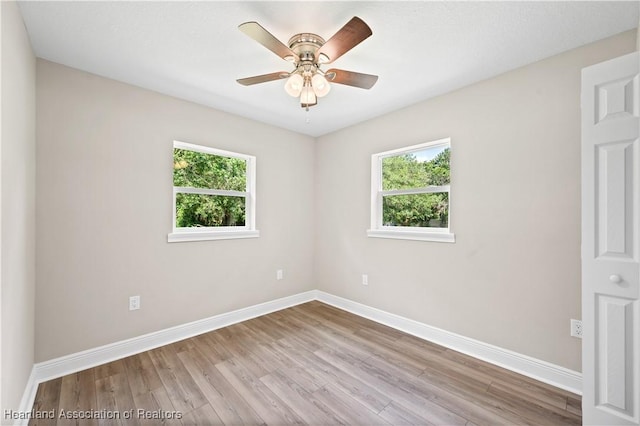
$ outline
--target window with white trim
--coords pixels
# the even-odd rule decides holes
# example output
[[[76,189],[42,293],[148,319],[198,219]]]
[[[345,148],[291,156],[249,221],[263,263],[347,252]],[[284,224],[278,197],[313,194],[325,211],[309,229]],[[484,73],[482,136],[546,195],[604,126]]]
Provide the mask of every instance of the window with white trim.
[[[173,230],[168,236],[168,242],[245,238],[258,237],[260,232],[255,229],[255,156],[246,155],[182,142],[174,141],[173,148]]]
[[[450,139],[447,138],[372,155],[371,227],[367,232],[369,237],[391,238],[446,242],[454,242],[455,238],[450,225]]]

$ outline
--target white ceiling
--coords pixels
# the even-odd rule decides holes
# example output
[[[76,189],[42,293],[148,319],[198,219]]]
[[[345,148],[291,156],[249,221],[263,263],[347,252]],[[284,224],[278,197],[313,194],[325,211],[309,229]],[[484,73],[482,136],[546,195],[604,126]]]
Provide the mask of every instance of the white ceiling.
[[[208,2],[80,2],[26,1],[20,6],[35,52],[38,57],[309,135],[318,136],[456,89],[558,53],[634,28],[638,26],[640,3],[635,1],[623,2],[434,2],[356,1],[328,2],[252,2],[240,1]],[[377,83],[370,91],[334,84],[331,92],[306,114],[296,99],[285,94],[282,80],[247,87],[236,84],[235,79],[279,71],[290,71],[292,66],[239,31],[236,26],[247,21],[257,21],[284,43],[295,33],[312,32],[328,39],[353,16],[359,16],[372,27],[373,35],[331,65],[335,68],[380,75]]]

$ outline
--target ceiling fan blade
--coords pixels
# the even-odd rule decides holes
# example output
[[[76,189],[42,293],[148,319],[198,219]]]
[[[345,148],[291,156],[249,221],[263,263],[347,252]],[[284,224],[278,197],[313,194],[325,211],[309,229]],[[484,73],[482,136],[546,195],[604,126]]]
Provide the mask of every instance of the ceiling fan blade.
[[[297,55],[288,47],[276,38],[269,32],[256,22],[251,21],[240,24],[238,28],[244,33],[283,59],[292,61],[297,58]]]
[[[317,57],[321,63],[331,63],[360,43],[367,38],[372,35],[372,31],[368,25],[358,17],[354,17],[346,24],[319,49],[317,53]],[[329,59],[322,60],[322,55]]]
[[[239,79],[236,81],[239,83],[246,86],[267,82],[287,78],[290,74],[287,72],[276,72],[274,73],[266,74],[262,75]]]
[[[325,72],[325,77],[331,82],[365,89],[369,89],[374,86],[378,79],[378,76],[337,69],[331,69]]]

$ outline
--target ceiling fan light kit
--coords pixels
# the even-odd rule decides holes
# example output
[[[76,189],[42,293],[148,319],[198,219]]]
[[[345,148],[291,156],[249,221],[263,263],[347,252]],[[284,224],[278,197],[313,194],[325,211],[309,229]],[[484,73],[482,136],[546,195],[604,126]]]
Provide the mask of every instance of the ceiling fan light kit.
[[[310,85],[305,85],[302,91],[300,98],[301,106],[305,108],[312,106],[317,104],[317,97],[314,91]]]
[[[287,78],[284,87],[286,93],[293,97],[299,97],[301,106],[307,110],[312,106],[317,104],[317,99],[326,96],[331,90],[331,82],[366,89],[370,89],[377,82],[378,76],[349,71],[334,69],[323,71],[321,65],[331,63],[373,34],[371,30],[359,17],[354,17],[333,36],[327,42],[321,37],[312,33],[303,33],[297,34],[290,38],[287,46],[281,42],[256,22],[246,22],[239,25],[239,29],[244,33],[285,60],[294,64],[294,70],[290,72],[285,71],[245,78],[236,80],[241,84],[247,86]]]
[[[314,89],[314,91],[318,97],[322,97],[326,96],[329,92],[331,88],[326,78],[320,73],[316,73],[311,79],[312,86]]]
[[[304,79],[301,75],[296,73],[290,76],[287,81],[284,87],[286,92],[293,97],[298,97],[302,91],[304,84]]]

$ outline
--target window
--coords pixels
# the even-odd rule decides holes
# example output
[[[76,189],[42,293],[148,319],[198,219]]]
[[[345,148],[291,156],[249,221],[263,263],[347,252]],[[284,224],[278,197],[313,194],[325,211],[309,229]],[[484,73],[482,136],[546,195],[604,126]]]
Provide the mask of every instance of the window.
[[[435,141],[372,155],[371,229],[366,233],[371,237],[391,238],[448,242],[454,242],[455,238],[450,229],[450,138]]]
[[[173,146],[173,231],[168,236],[168,242],[245,238],[258,237],[259,233],[255,228],[255,157],[176,141]]]

